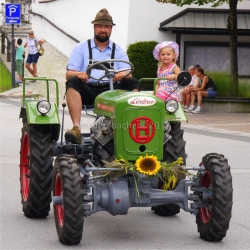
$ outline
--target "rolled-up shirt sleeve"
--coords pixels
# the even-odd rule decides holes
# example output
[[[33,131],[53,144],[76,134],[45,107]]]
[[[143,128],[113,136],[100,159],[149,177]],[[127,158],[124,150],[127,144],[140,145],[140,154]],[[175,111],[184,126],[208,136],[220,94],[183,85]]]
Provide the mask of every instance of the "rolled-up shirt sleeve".
[[[84,60],[84,51],[82,47],[81,43],[75,46],[69,58],[68,63],[66,69],[68,70],[72,70],[81,72],[85,70],[83,70]]]

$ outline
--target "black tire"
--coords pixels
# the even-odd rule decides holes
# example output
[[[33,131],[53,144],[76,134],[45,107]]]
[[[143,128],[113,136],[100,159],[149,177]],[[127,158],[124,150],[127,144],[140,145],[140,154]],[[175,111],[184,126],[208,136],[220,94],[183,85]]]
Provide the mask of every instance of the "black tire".
[[[21,139],[20,162],[20,170],[21,202],[23,206],[23,212],[26,217],[36,218],[40,218],[48,216],[50,209],[52,185],[52,164],[53,160],[52,155],[52,149],[53,145],[52,136],[49,126],[45,125],[28,125],[25,117],[23,120],[22,136]]]
[[[186,140],[185,142],[183,137],[184,133],[184,130],[181,129],[181,123],[179,122],[171,122],[170,125],[171,125],[171,129],[170,134],[172,137],[165,145],[164,152],[164,158],[163,160],[168,162],[169,163],[176,161],[179,157],[182,157],[184,161],[184,163],[186,163],[187,155],[185,151]]]
[[[84,218],[84,214],[82,186],[82,182],[79,169],[77,164],[77,160],[71,156],[63,155],[56,158],[53,173],[53,196],[59,196],[63,193],[62,201],[62,205],[54,205],[54,215],[57,233],[60,242],[67,245],[72,245],[80,243],[82,238]]]
[[[182,157],[184,161],[185,164],[187,156],[185,152],[185,147],[186,143],[183,138],[184,131],[182,130],[181,129],[181,123],[179,122],[171,122],[170,125],[171,125],[171,129],[170,134],[172,138],[164,145],[164,156],[163,161],[165,161],[169,163],[173,162],[179,158],[180,157]],[[150,209],[154,210],[155,214],[161,216],[172,216],[177,214],[180,212],[180,208],[178,205],[174,204],[169,204],[165,205],[155,206]],[[163,184],[159,182],[159,186],[158,189]]]
[[[172,216],[178,214],[180,211],[180,207],[178,205],[174,204],[167,204],[165,205],[155,206],[150,209],[153,210],[156,215],[161,216]]]
[[[201,180],[201,186],[212,189],[212,202],[210,206],[205,208],[201,208],[199,213],[196,216],[196,221],[198,230],[201,238],[207,241],[221,241],[226,235],[227,230],[229,229],[229,223],[231,218],[232,204],[233,204],[232,197],[233,197],[232,178],[230,171],[230,167],[226,158],[222,155],[211,153],[213,154],[208,154],[203,157],[202,160],[206,170]]]

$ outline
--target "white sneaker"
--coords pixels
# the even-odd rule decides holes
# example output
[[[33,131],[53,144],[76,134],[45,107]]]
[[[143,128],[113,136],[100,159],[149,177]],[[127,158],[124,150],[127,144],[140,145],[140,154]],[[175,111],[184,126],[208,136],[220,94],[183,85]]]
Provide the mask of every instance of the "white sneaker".
[[[184,109],[185,112],[190,113],[194,111],[194,107],[191,107],[191,105],[188,109]]]
[[[202,113],[200,108],[196,108],[193,112],[192,110],[192,113],[197,114],[201,114]]]

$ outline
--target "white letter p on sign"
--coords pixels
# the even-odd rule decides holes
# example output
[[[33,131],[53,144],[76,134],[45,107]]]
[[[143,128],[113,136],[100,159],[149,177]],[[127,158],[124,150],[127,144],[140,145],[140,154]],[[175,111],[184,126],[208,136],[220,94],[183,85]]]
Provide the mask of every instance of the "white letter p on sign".
[[[16,8],[12,7],[10,7],[9,9],[9,13],[11,17],[12,15],[13,14],[16,12]]]

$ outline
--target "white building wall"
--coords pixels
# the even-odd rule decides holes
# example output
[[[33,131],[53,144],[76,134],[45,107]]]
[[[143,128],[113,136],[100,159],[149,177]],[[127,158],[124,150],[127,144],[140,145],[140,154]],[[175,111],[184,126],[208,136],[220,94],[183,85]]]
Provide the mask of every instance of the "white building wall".
[[[0,27],[2,24],[3,18],[2,5],[3,4],[6,2],[4,0],[0,0]]]
[[[75,38],[81,41],[91,38],[93,35],[93,25],[91,23],[95,18],[97,12],[103,8],[107,9],[111,15],[116,25],[113,28],[111,39],[118,43],[125,49],[128,42],[128,24],[127,19],[130,1],[105,0],[105,5],[103,0],[91,0],[93,1],[85,0],[59,0],[49,3],[40,3],[36,0],[36,2],[32,7],[32,11],[44,16],[56,25]],[[76,42],[67,37],[55,28],[54,28],[47,22],[39,17],[35,16],[32,19],[32,26],[37,36],[38,37],[43,38],[48,41],[66,56],[69,56]]]
[[[160,23],[187,8],[210,8],[212,5],[204,5],[199,7],[196,5],[190,5],[182,7],[178,7],[173,4],[167,4],[159,3],[154,0],[92,0],[58,0],[48,3],[38,3],[38,0],[33,0],[32,10],[35,12],[44,16],[72,36],[81,41],[93,37],[93,26],[91,22],[95,17],[96,13],[103,8],[107,8],[112,17],[115,24],[111,37],[111,39],[126,49],[128,45],[140,41],[147,41],[154,40],[158,41],[169,40],[175,40],[175,35],[170,32],[163,32],[158,30]],[[67,37],[59,31],[54,28],[47,22],[39,17],[34,16],[32,20],[32,26],[36,36],[47,40],[66,56],[69,56],[76,42]],[[184,41],[191,40],[206,41],[213,38],[206,36],[195,36],[182,36],[181,49],[184,50]],[[250,9],[250,1],[246,0],[238,3],[238,9]],[[220,41],[229,41],[228,37],[222,36],[223,37],[216,36],[216,40]],[[225,9],[229,8],[228,3],[218,7]],[[184,53],[181,51],[182,58]]]

